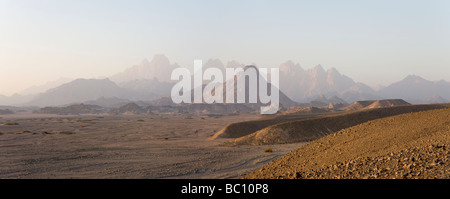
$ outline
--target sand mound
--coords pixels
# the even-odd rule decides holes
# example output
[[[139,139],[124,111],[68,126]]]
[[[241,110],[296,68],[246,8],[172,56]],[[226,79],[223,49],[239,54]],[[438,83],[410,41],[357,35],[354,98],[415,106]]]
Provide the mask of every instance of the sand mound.
[[[262,115],[260,119],[255,120],[239,122],[230,124],[226,126],[219,131],[211,137],[211,139],[222,138],[237,138],[245,136],[253,133],[257,131],[265,128],[269,126],[289,121],[303,120],[308,119],[321,117],[332,114],[327,112],[326,113],[320,112],[315,113],[296,114],[280,115]],[[337,113],[332,113],[335,114]]]
[[[320,113],[324,113],[328,112],[328,110],[320,108],[314,107],[294,107],[296,108],[292,108],[281,113],[278,115],[288,115],[303,114]]]
[[[250,121],[234,123],[230,124],[226,126],[211,137],[211,139],[222,138],[236,138],[248,135],[248,132],[254,132],[273,124],[275,124],[269,120],[257,120],[255,121]],[[268,121],[271,124],[267,124]]]
[[[370,105],[376,101],[358,101],[356,102],[355,102],[346,107],[342,108],[342,110],[349,111],[359,110],[364,108]]]
[[[359,101],[355,102],[348,106],[341,108],[341,110],[347,111],[351,111],[365,109],[381,108],[388,107],[399,106],[406,105],[410,105],[409,103],[401,99],[388,99],[384,100],[375,100],[363,101]]]
[[[449,157],[450,135],[450,108],[434,110],[399,115],[371,121],[345,129],[333,134],[314,141],[268,164],[262,168],[249,174],[244,178],[446,178],[450,177]]]
[[[443,108],[447,105],[411,105],[409,106],[403,106],[384,108],[370,109],[332,116],[320,118],[304,120],[285,122],[270,126],[243,137],[232,140],[226,143],[226,145],[261,145],[280,144],[311,141],[346,128],[360,124],[368,121],[400,114]]]
[[[393,100],[378,100],[373,103],[370,105],[366,107],[366,109],[381,108],[386,107],[401,106],[406,105],[410,105],[409,103],[401,99],[395,99]]]
[[[237,138],[248,135],[252,133],[272,125],[274,125],[278,123],[293,120],[297,119],[296,118],[274,117],[276,118],[262,119],[232,123],[226,126],[219,131],[211,137],[211,139],[222,138]]]

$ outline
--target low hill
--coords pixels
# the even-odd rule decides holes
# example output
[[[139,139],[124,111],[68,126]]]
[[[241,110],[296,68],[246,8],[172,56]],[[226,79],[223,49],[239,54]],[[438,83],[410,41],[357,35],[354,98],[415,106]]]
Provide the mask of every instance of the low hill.
[[[438,98],[446,102],[450,99],[450,82],[444,81],[430,81],[422,78],[421,76],[410,75],[402,80],[394,83],[384,88],[377,92],[377,94],[385,98],[399,98],[407,100],[409,102],[417,104],[432,103]]]
[[[289,121],[310,119],[328,115],[335,115],[340,112],[333,112],[337,110],[335,110],[334,106],[330,104],[328,108],[306,107],[294,107],[282,112],[277,114],[275,118],[261,120],[240,122],[228,125],[218,132],[211,138],[237,138],[248,135],[257,131],[265,128],[269,126]],[[406,105],[410,104],[402,100],[380,100],[376,101],[362,101],[353,103],[351,106],[355,108],[349,108],[348,110],[355,110],[376,108],[397,106],[400,105]],[[357,106],[360,108],[356,108]]]
[[[211,139],[222,138],[237,138],[248,135],[248,132],[254,132],[264,128],[268,126],[273,125],[280,121],[276,120],[254,120],[252,121],[247,121],[235,123],[232,123],[226,126],[212,136]]]
[[[342,130],[333,134],[314,141],[289,153],[284,156],[249,174],[243,178],[450,178],[449,156],[450,136],[450,108],[434,110],[403,114],[371,121]]]
[[[303,114],[320,113],[324,113],[328,112],[328,110],[323,108],[311,107],[296,107],[289,109],[278,114],[281,115],[290,115]]]
[[[231,145],[261,145],[280,144],[300,142],[308,142],[336,132],[343,129],[369,121],[377,119],[401,114],[449,107],[450,104],[444,104],[442,105],[414,105],[393,107],[372,109],[358,111],[320,118],[303,120],[292,121],[276,124],[257,131],[248,135],[230,141],[225,144]]]
[[[347,106],[340,109],[341,110],[347,111],[351,111],[365,109],[380,108],[387,107],[400,106],[405,105],[409,105],[411,104],[401,99],[387,99],[385,100],[377,100],[359,101],[355,102],[350,105]]]
[[[149,109],[146,109],[139,106],[135,103],[129,103],[125,105],[118,108],[114,109],[109,112],[111,114],[139,114],[150,113]]]
[[[105,98],[116,97],[131,95],[131,93],[119,87],[113,82],[108,79],[78,79],[47,91],[38,95],[26,105],[38,106],[42,107],[49,106],[61,106],[76,103],[81,103],[86,101],[93,100],[103,97]]]
[[[42,108],[33,112],[33,113],[46,114],[70,115],[87,114],[97,114],[104,113],[104,108],[99,106],[94,105],[76,104],[77,105],[72,105],[64,107],[48,107]]]
[[[14,114],[14,112],[8,109],[0,109],[0,115]]]
[[[222,104],[218,103],[220,104],[187,104],[186,106],[186,110],[188,113],[195,114],[220,114],[241,113],[245,113],[254,112],[255,110],[243,104]]]
[[[302,114],[300,113],[295,114],[277,115],[266,115],[256,120],[244,121],[242,122],[232,123],[226,126],[219,131],[211,137],[212,139],[221,138],[237,138],[245,136],[270,126],[290,121],[302,120],[322,117],[326,115],[330,115],[332,113],[325,113],[321,112],[313,113],[310,112]]]
[[[107,98],[103,97],[101,97],[95,100],[91,100],[83,102],[85,104],[95,105],[105,107],[114,107],[125,104],[130,103],[130,101],[126,99],[123,99],[115,97],[111,97]]]

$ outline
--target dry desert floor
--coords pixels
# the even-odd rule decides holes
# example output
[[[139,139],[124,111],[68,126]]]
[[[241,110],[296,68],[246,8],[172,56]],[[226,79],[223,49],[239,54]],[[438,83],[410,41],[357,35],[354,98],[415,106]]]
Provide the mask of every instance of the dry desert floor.
[[[87,115],[65,116],[30,114],[22,113],[18,114],[0,116],[0,178],[153,178],[238,178],[303,145],[305,143],[265,146],[244,146],[232,147],[220,145],[230,139],[210,139],[211,136],[229,123],[256,119],[258,115],[249,115],[214,117],[189,115]],[[272,148],[272,152],[265,152],[267,148]]]

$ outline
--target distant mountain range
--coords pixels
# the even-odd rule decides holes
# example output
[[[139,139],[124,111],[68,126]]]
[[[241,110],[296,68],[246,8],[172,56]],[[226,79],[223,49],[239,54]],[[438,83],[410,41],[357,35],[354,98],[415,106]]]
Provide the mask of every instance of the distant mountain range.
[[[10,96],[0,95],[0,105],[20,105],[28,102],[33,99],[34,96],[32,95],[25,95],[15,94]]]
[[[49,90],[36,96],[34,99],[27,103],[27,104],[35,106],[57,106],[97,99],[103,97],[113,97],[126,96],[131,94],[131,92],[127,90],[121,88],[116,84],[108,79],[78,79],[71,82],[67,83],[55,88]]]
[[[259,88],[258,85],[255,93],[256,95],[256,103],[248,103],[250,94],[249,87],[251,87],[247,84],[245,88],[239,88],[233,78],[228,80],[216,88],[223,91],[219,94],[223,97],[225,103],[228,93],[233,93],[235,104],[238,100],[237,93],[245,93],[245,105],[253,109],[259,110],[261,106],[268,106],[268,104],[261,103],[260,98]],[[269,91],[272,92],[279,92],[279,108],[289,108],[299,105],[293,101],[282,92],[275,87],[279,91]],[[259,72],[258,67],[251,65],[245,66],[243,71],[254,68],[257,74],[257,79],[256,81],[260,82],[264,82],[267,86],[268,89],[271,89],[271,84],[267,82]],[[212,93],[207,93],[203,95],[203,99],[213,101],[215,92],[214,90]],[[244,72],[236,74],[236,79],[242,77]]]
[[[339,73],[335,68],[331,68],[325,71],[321,65],[318,65],[312,69],[306,70],[302,69],[299,64],[295,64],[291,61],[289,61],[280,65],[280,90],[284,91],[289,97],[295,101],[302,102],[308,102],[316,98],[321,95],[330,96],[336,96],[348,102],[378,98],[375,93],[375,90],[364,84],[355,82],[350,78]]]
[[[73,81],[73,79],[60,77],[58,80],[54,81],[51,81],[44,84],[43,85],[33,86],[25,89],[20,92],[19,91],[19,95],[23,95],[24,96],[29,95],[33,95],[41,93],[53,88],[57,87],[63,84]]]
[[[335,68],[331,68],[326,71],[320,65],[308,70],[303,70],[299,64],[294,64],[291,60],[280,65],[280,90],[285,92],[286,95],[295,101],[302,102],[310,102],[322,95],[330,97],[334,96],[344,100],[349,103],[365,100],[390,99],[403,99],[409,102],[418,104],[437,103],[442,103],[449,102],[450,96],[450,82],[442,81],[434,82],[426,80],[418,76],[411,75],[400,81],[379,89],[375,90],[368,86],[359,82],[355,82],[350,78],[339,73]]]
[[[111,76],[110,79],[115,82],[120,83],[132,81],[136,80],[151,79],[149,80],[155,79],[161,82],[169,82],[173,69],[180,67],[175,63],[171,64],[168,58],[164,55],[155,55],[150,62],[146,59],[144,60],[138,65],[133,66],[118,74]]]
[[[37,87],[27,89],[18,94],[7,96],[0,95],[0,105],[41,106],[59,106],[77,103],[93,104],[103,106],[111,106],[115,103],[127,103],[133,101],[150,101],[170,96],[171,89],[175,82],[170,80],[170,76],[173,69],[179,67],[176,63],[170,63],[169,59],[163,55],[155,55],[151,61],[145,60],[140,63],[106,79],[78,79],[68,82],[68,79],[62,79]],[[403,99],[410,103],[416,104],[421,103],[439,103],[450,102],[450,82],[440,81],[435,82],[426,80],[418,76],[411,75],[400,81],[376,90],[360,82],[356,82],[349,77],[342,74],[334,68],[325,70],[320,64],[313,68],[305,70],[299,64],[289,61],[280,65],[280,90],[289,100],[282,99],[288,104],[291,99],[296,102],[312,104],[318,102],[320,97],[328,99],[321,103],[330,103],[337,100],[342,104],[350,104],[356,101],[387,99]],[[235,61],[229,61],[226,65],[217,59],[212,59],[205,62],[203,68],[216,67],[220,69],[241,67],[245,65]]]
[[[93,104],[107,107],[108,106],[116,105],[113,103],[122,103],[130,101],[137,101],[141,100],[148,101],[157,99],[169,95],[172,84],[168,83],[163,83],[156,80],[136,80],[124,83],[120,86],[108,79],[78,79],[47,91],[36,96],[30,101],[24,104],[30,106],[56,106],[67,105],[75,103],[90,102],[87,104]]]
[[[426,80],[418,76],[411,75],[398,82],[392,84],[380,90],[377,94],[386,98],[400,98],[405,100],[411,103],[419,104],[426,103],[441,103],[448,102],[450,98],[450,82],[443,81],[443,80],[435,82]]]

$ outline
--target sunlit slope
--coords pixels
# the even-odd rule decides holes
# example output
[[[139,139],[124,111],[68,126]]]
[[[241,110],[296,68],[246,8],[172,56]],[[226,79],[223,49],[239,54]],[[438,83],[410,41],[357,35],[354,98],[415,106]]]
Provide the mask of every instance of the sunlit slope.
[[[280,144],[300,142],[308,142],[347,128],[369,121],[377,119],[401,114],[449,107],[449,104],[442,104],[440,105],[412,105],[382,108],[377,108],[352,112],[331,116],[313,119],[293,121],[275,124],[267,127],[245,136],[237,138],[228,142],[227,144],[234,145],[261,145]]]
[[[450,108],[404,114],[371,121],[345,129],[312,142],[305,146],[291,152],[284,156],[249,174],[244,178],[450,178],[449,152],[450,140]]]

